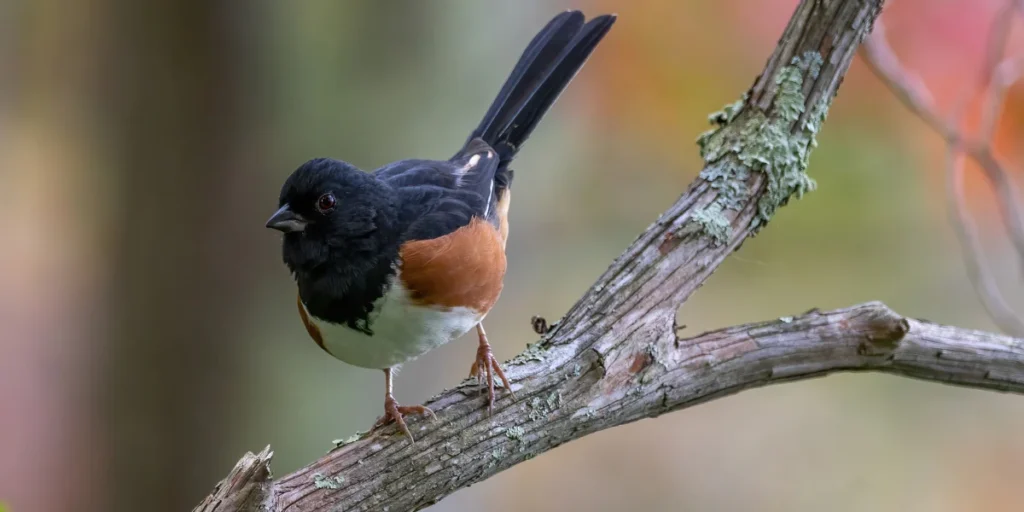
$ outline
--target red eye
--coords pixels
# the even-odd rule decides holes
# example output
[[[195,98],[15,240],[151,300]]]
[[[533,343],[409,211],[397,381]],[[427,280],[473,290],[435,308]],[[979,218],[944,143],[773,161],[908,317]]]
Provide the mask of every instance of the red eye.
[[[332,193],[326,193],[318,198],[316,206],[318,211],[322,213],[326,213],[334,209],[336,205],[336,200]]]

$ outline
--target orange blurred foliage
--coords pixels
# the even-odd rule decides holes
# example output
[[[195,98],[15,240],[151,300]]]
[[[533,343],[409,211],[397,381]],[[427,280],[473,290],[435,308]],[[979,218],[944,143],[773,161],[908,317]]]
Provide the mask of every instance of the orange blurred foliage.
[[[609,0],[594,0],[595,8],[619,12],[621,18],[616,30],[588,71],[601,76],[592,82],[592,95],[602,103],[612,125],[636,134],[664,158],[693,164],[696,153],[692,138],[707,128],[704,119],[679,113],[697,111],[712,112],[725,103],[733,101],[762,66],[797,1],[692,3],[661,0],[626,4]],[[987,41],[1002,0],[905,0],[888,2],[882,15],[889,40],[905,68],[917,74],[930,90],[941,112],[950,113],[965,91],[980,85]],[[925,146],[927,173],[941,180],[943,150],[938,136],[900,107],[895,113],[893,96],[858,60],[848,77],[841,102],[834,106],[865,120],[880,118],[902,123],[900,130],[914,143]],[[1019,85],[1009,91],[994,142],[998,155],[1018,161],[1024,106]],[[969,131],[978,129],[981,94],[975,94],[964,122]],[[1014,26],[1006,54],[1024,57],[1024,35]],[[665,66],[666,61],[680,62],[679,66]],[[666,17],[677,21],[671,24],[660,21]],[[707,41],[702,45],[693,45],[694,40]]]

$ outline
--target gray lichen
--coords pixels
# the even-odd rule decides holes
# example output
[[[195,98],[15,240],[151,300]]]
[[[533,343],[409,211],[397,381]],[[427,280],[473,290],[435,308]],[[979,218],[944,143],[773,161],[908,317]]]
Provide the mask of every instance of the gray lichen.
[[[328,477],[318,472],[313,474],[314,486],[318,489],[328,489],[335,490],[340,489],[345,480],[343,476],[339,475],[332,477]]]
[[[723,126],[731,123],[742,110],[745,103],[748,98],[748,94],[746,92],[740,99],[733,103],[724,106],[722,110],[713,113],[708,116],[708,121],[712,124]]]
[[[336,449],[352,443],[361,439],[369,431],[360,431],[344,439],[336,439],[331,442],[335,445],[334,448]]]
[[[526,432],[524,428],[520,426],[513,426],[504,431],[506,437],[511,440],[517,443],[518,447],[518,452],[522,453],[526,452],[527,446]]]
[[[505,432],[506,437],[513,440],[519,441],[521,442],[525,433],[525,429],[520,426],[515,426],[508,428]]]
[[[577,421],[588,421],[596,417],[596,412],[591,406],[587,406],[577,411],[572,415],[571,419]]]
[[[458,455],[463,450],[459,446],[451,442],[449,442],[444,445],[444,449],[445,453],[452,457]]]
[[[507,363],[511,365],[521,365],[532,361],[543,362],[544,360],[545,350],[540,340],[537,343],[527,344],[526,350],[516,356]]]
[[[817,52],[807,52],[795,58],[775,76],[775,84],[778,88],[772,107],[767,114],[759,109],[745,108],[746,97],[711,115],[710,119],[717,126],[697,139],[706,166],[701,175],[720,195],[710,207],[718,204],[719,211],[739,209],[750,193],[746,186],[750,171],[763,172],[767,179],[766,190],[758,202],[758,213],[753,222],[756,228],[768,222],[775,211],[793,196],[799,197],[815,188],[815,183],[806,173],[810,153],[816,145],[816,136],[827,113],[830,98],[824,98],[813,106],[803,123],[797,123],[804,114],[807,99],[803,91],[805,80],[817,79],[823,60]],[[720,218],[715,218],[714,228],[720,227]],[[703,232],[713,237],[712,233],[702,229]]]
[[[698,233],[703,234],[709,237],[714,245],[720,245],[726,243],[732,234],[731,224],[729,220],[723,213],[722,205],[716,201],[710,204],[706,207],[693,212],[682,230],[682,234],[689,234]]]
[[[578,377],[581,375],[581,371],[582,369],[580,364],[579,363],[575,363],[569,376],[574,377]]]
[[[544,411],[544,402],[538,397],[534,397],[529,404],[531,410],[528,416],[531,421],[536,421],[544,418],[546,411]]]
[[[492,460],[487,467],[492,467],[496,465],[499,461],[503,459],[506,455],[504,448],[500,446],[498,446],[491,451],[490,455]]]
[[[699,175],[710,184],[711,188],[718,192],[718,196],[715,202],[721,205],[726,209],[737,211],[741,209],[744,202],[748,195],[747,181],[749,177],[749,169],[743,166],[727,160],[723,160],[712,164],[707,165]]]
[[[560,391],[554,391],[545,398],[535,397],[529,402],[528,406],[531,409],[528,416],[531,421],[536,421],[545,418],[549,413],[554,411],[561,406],[562,397]]]

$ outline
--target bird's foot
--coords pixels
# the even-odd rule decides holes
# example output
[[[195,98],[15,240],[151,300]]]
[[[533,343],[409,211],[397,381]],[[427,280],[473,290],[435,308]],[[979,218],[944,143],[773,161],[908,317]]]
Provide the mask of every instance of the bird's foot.
[[[483,335],[481,340],[474,363],[472,364],[470,372],[470,377],[476,377],[480,383],[486,384],[488,399],[488,413],[492,412],[495,399],[495,373],[500,378],[504,386],[509,392],[514,400],[515,396],[509,381],[492,352],[490,346]]]
[[[385,400],[385,414],[374,424],[373,429],[376,429],[393,421],[398,424],[399,429],[410,439],[410,443],[415,441],[404,419],[404,415],[413,414],[428,415],[433,419],[437,419],[432,410],[422,405],[406,406],[399,405],[392,395],[388,394]]]

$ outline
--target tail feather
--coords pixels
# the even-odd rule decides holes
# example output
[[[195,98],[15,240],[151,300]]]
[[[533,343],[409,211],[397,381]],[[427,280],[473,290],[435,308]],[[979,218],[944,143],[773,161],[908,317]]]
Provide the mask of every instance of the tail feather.
[[[527,47],[478,127],[471,133],[466,145],[478,137],[495,149],[499,157],[497,183],[507,184],[508,176],[500,176],[506,172],[508,164],[550,107],[581,68],[615,21],[615,15],[598,16],[584,25],[584,15],[578,11],[566,11],[553,18],[533,39]]]
[[[578,11],[566,11],[553,18],[530,42],[479,125],[468,139],[480,138],[488,142],[493,142],[508,120],[509,108],[520,98],[538,86],[538,79],[543,76],[547,68],[584,24],[584,15]]]

